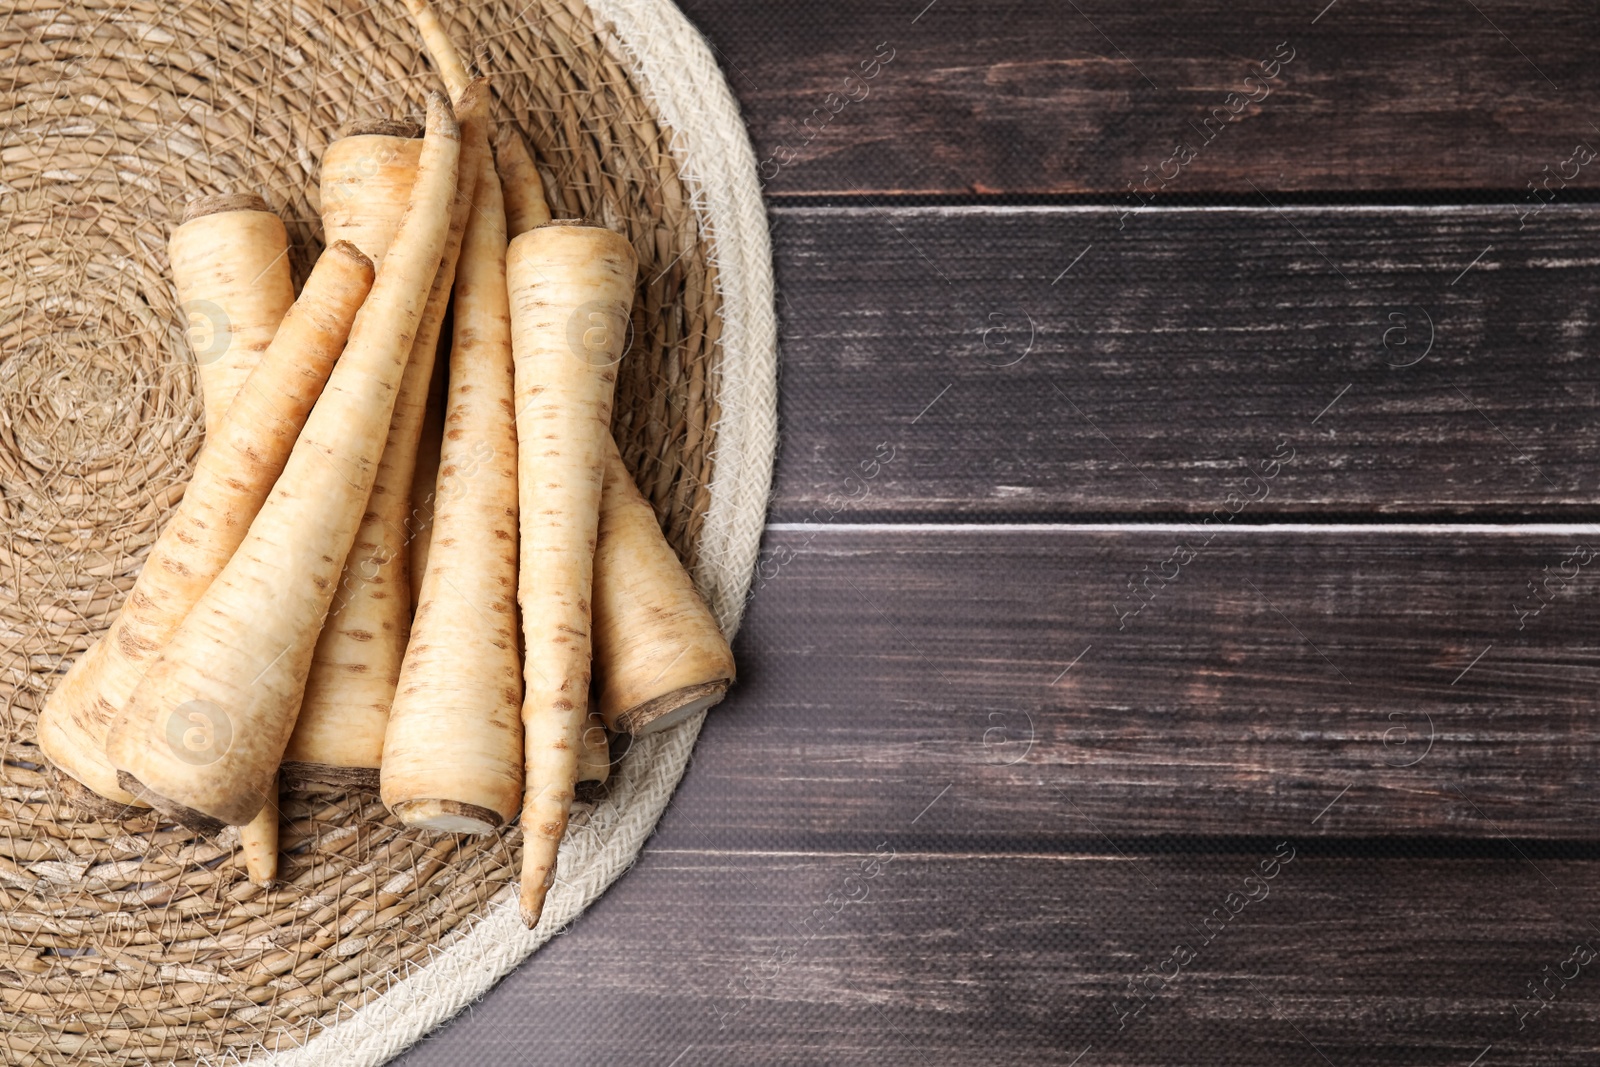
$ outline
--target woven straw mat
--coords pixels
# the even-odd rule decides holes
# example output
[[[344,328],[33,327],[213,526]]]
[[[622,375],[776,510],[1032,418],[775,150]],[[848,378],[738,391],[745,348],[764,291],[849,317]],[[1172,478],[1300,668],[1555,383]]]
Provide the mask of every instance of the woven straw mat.
[[[0,732],[0,1061],[9,1064],[202,1063],[312,1050],[427,972],[508,907],[521,849],[516,831],[476,838],[403,831],[373,795],[295,792],[285,794],[280,887],[264,892],[246,881],[235,830],[207,840],[146,815],[115,823],[84,818],[53,794],[34,742],[35,716],[52,684],[109,623],[188,478],[201,442],[201,398],[164,251],[186,200],[211,192],[258,192],[287,223],[297,284],[322,248],[316,196],[319,158],[343,122],[370,117],[419,118],[424,92],[437,86],[400,0],[260,0],[248,7],[201,2],[0,0]],[[708,581],[720,562],[696,556],[716,544],[713,449],[735,421],[721,419],[729,319],[702,190],[616,27],[574,0],[439,5],[452,37],[492,75],[496,123],[514,122],[537,155],[556,217],[589,217],[629,235],[641,261],[632,348],[620,371],[614,428],[629,466],[729,631],[737,624],[745,581]],[[699,722],[675,740],[666,770],[639,763],[666,750],[649,737],[625,759],[609,796],[575,811],[573,836],[592,840],[563,853],[556,922],[567,921],[632,859],[680,774]],[[474,955],[418,1025],[319,1062],[379,1062],[468,1001],[552,932],[540,934],[482,972]],[[770,468],[770,413],[760,413],[743,462],[763,499]],[[611,865],[585,875],[630,803],[647,807]],[[583,894],[560,897],[577,876],[589,877]],[[751,263],[767,254],[763,227]]]

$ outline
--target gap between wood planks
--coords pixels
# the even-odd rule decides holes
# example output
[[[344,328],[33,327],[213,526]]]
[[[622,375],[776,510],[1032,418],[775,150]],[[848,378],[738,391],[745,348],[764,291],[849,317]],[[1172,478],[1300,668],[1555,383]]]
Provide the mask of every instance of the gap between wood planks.
[[[897,846],[896,859],[943,860],[1011,860],[1027,862],[1114,863],[1165,856],[1224,857],[1269,853],[1276,843],[1291,835],[1310,855],[1320,859],[1399,858],[1414,860],[1463,860],[1522,861],[1530,858],[1555,862],[1600,863],[1600,840],[1552,839],[1527,836],[1484,838],[1433,835],[1414,837],[1380,834],[1305,834],[1286,828],[1277,834],[1158,833],[1103,836],[1083,834],[1039,835],[1033,847],[965,848],[941,834],[895,834],[906,842]],[[685,858],[738,856],[752,859],[805,861],[860,858],[863,849],[844,845],[841,839],[859,840],[872,834],[852,832],[832,835],[816,848],[698,847],[675,844],[652,844],[649,853],[658,862],[671,857]]]
[[[855,196],[828,198],[771,197],[767,202],[770,215],[869,214],[989,215],[1111,214],[1127,206],[1123,200],[1102,196],[1061,198],[1047,197],[963,197],[898,195],[869,198],[870,202]],[[1474,214],[1510,211],[1527,205],[1519,191],[1490,191],[1464,196],[1449,192],[1449,199],[1423,200],[1379,199],[1354,195],[1339,199],[1305,196],[1274,198],[1274,202],[1211,196],[1185,201],[1173,196],[1168,202],[1139,208],[1140,214],[1222,213],[1268,215],[1279,209],[1292,209],[1298,213],[1355,214]],[[1563,190],[1559,207],[1590,207],[1600,204],[1600,190]]]
[[[1153,521],[1147,522],[941,523],[937,522],[778,522],[765,524],[768,532],[868,532],[880,530],[898,532],[993,532],[1150,533],[1191,531],[1199,525],[1198,520],[1194,522]],[[1569,535],[1600,536],[1600,523],[1529,522],[1525,523],[1428,523],[1379,521],[1368,523],[1328,522],[1237,523],[1216,527],[1220,533],[1229,530],[1282,533],[1322,533],[1331,534],[1389,532],[1407,534],[1518,534],[1534,536]]]

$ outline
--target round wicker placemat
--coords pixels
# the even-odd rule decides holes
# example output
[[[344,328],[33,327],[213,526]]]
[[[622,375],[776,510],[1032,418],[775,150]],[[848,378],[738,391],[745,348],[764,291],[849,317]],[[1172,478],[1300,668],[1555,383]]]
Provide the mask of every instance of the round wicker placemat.
[[[201,439],[199,388],[167,270],[164,244],[187,199],[212,192],[258,192],[287,223],[297,280],[321,250],[315,177],[326,142],[350,118],[415,116],[432,78],[401,1],[261,0],[244,7],[209,2],[0,0],[0,633],[0,1062],[11,1064],[195,1063],[317,1047],[353,1016],[363,1022],[361,1062],[375,1062],[416,1036],[416,1011],[385,1036],[373,1013],[410,987],[434,998],[426,1022],[446,1017],[550,934],[547,924],[505,952],[485,954],[474,935],[503,920],[521,843],[515,832],[478,839],[402,831],[373,796],[295,791],[285,794],[280,887],[265,892],[246,882],[233,831],[209,841],[146,817],[111,823],[84,818],[53,795],[33,741],[35,712],[63,669],[107,626],[187,478]],[[497,122],[515,122],[538,154],[557,217],[589,217],[627,233],[641,258],[634,345],[620,375],[614,430],[640,485],[729,631],[738,623],[772,450],[770,262],[751,175],[737,211],[722,209],[693,165],[660,92],[641,84],[639,54],[608,20],[628,21],[631,0],[600,0],[601,20],[578,0],[439,4],[451,34],[492,72]],[[577,884],[551,921],[564,923],[628,864],[680,774],[699,722],[639,743],[599,804],[577,812],[560,873]],[[735,167],[754,163],[735,115],[726,150]],[[730,316],[735,269],[756,279],[737,288],[747,312]],[[695,37],[694,77],[718,77]]]

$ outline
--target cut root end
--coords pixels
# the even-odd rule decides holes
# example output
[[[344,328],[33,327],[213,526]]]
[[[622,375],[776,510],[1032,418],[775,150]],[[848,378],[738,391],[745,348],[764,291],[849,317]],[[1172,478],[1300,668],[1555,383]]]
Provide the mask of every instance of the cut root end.
[[[194,832],[206,836],[214,836],[222,831],[227,824],[216,818],[171,800],[146,787],[141,781],[128,772],[119,770],[118,775],[119,786],[163,815]]]
[[[425,131],[423,125],[413,121],[378,118],[353,119],[338,130],[338,138],[353,136],[371,135],[390,136],[411,139],[417,139],[423,137]]]
[[[350,241],[341,239],[329,246],[328,251],[346,256],[365,266],[370,270],[375,270],[372,260]]]
[[[618,714],[613,725],[615,729],[637,736],[668,729],[717,704],[724,698],[730,683],[727,679],[685,687],[668,693]]]
[[[299,788],[304,784],[333,787],[345,790],[377,791],[380,783],[380,773],[377,768],[349,767],[299,761],[284,761],[281,766],[281,772],[289,788]]]
[[[50,769],[58,791],[73,810],[86,817],[102,821],[117,821],[143,814],[147,809],[146,805],[137,803],[127,804],[103,797],[64,771],[52,765]]]
[[[391,811],[405,826],[444,833],[481,835],[493,832],[505,823],[498,813],[484,807],[451,800],[425,799],[400,802],[391,806]]]
[[[269,207],[261,196],[251,193],[229,193],[203,196],[188,202],[185,207],[181,221],[185,223],[205,216],[233,211],[268,211]]]

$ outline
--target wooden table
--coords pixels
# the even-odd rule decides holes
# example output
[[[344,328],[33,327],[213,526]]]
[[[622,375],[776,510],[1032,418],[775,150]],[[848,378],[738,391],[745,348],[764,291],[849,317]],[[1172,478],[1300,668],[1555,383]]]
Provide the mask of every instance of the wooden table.
[[[768,183],[782,316],[782,445],[759,585],[738,641],[742,683],[710,719],[683,785],[639,863],[595,907],[477,1006],[400,1061],[422,1065],[733,1064],[1594,1064],[1600,1056],[1600,793],[1596,780],[1600,482],[1600,240],[1593,12],[1576,3],[1464,0],[1138,4],[892,0],[794,5],[688,0],[744,107]]]

